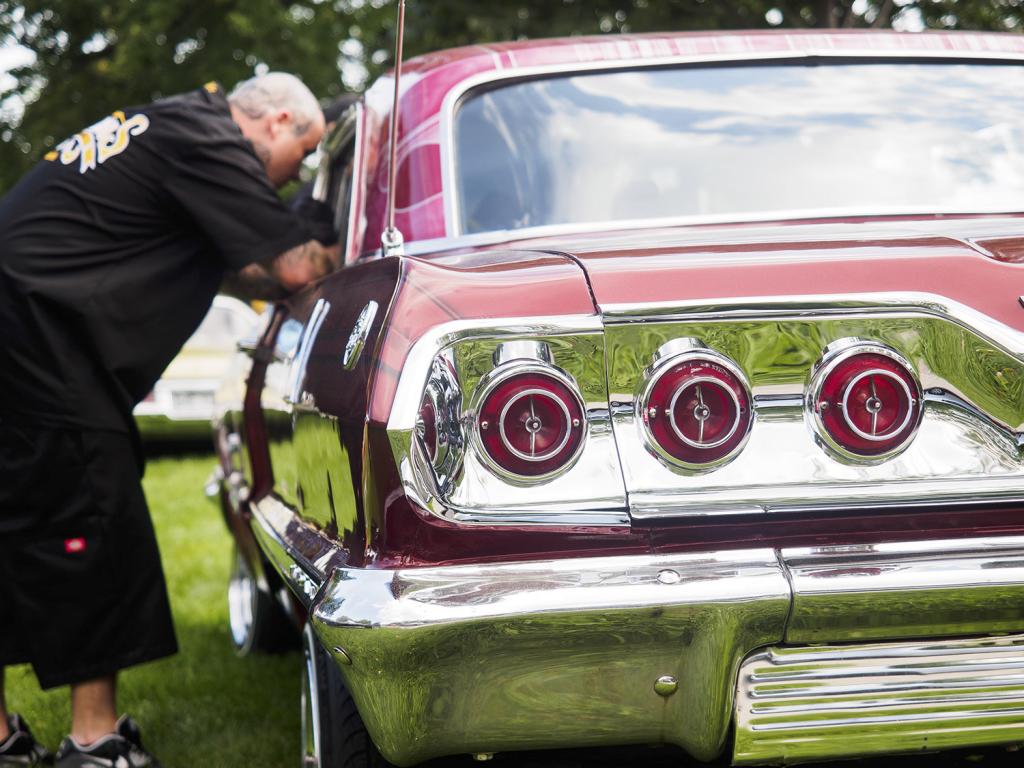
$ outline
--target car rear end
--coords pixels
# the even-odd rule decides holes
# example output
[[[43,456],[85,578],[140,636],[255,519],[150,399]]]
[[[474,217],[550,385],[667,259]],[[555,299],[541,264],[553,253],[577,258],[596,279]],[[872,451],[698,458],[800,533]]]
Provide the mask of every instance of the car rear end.
[[[335,660],[376,745],[390,761],[407,766],[441,754],[667,742],[704,761],[726,754],[735,764],[768,764],[1024,742],[1024,319],[1021,259],[1020,115],[1007,90],[1022,79],[1021,52],[990,51],[972,61],[965,38],[910,44],[902,37],[790,39],[769,57],[747,37],[741,56],[723,35],[713,51],[648,61],[592,60],[478,74],[449,93],[439,120],[447,240],[410,246],[374,359],[365,436],[365,550],[337,560],[311,601],[311,626]]]

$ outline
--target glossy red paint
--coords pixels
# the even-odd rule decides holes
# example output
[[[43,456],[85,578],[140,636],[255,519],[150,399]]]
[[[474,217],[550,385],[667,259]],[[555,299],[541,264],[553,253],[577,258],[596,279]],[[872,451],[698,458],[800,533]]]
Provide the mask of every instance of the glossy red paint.
[[[374,351],[398,283],[401,264],[398,259],[383,259],[365,262],[329,277],[320,285],[319,296],[332,303],[311,349],[306,369],[305,384],[322,424],[331,424],[334,434],[306,441],[303,453],[296,457],[303,475],[311,481],[317,473],[327,477],[328,493],[319,506],[326,507],[331,514],[307,521],[339,541],[351,565],[361,565],[367,546],[367,517],[364,499],[364,431],[371,377],[375,369]],[[358,317],[374,301],[377,308],[367,333],[363,349],[350,369],[343,366],[346,348]],[[352,500],[352,504],[335,504],[335,498]]]
[[[702,33],[567,39],[466,47],[408,61],[400,97],[396,222],[408,244],[440,239],[437,252],[414,258],[361,261],[331,278],[320,287],[338,309],[323,327],[307,371],[317,409],[335,422],[356,495],[357,525],[338,534],[352,566],[420,565],[598,555],[726,549],[754,546],[799,546],[1022,533],[1021,509],[947,509],[894,515],[867,510],[819,517],[795,514],[736,518],[689,519],[625,528],[472,526],[449,523],[418,507],[404,492],[386,429],[400,373],[414,344],[450,321],[595,314],[604,308],[725,299],[891,292],[933,293],[962,303],[1014,328],[1024,330],[1024,314],[1016,300],[1024,291],[1024,216],[882,217],[646,229],[518,240],[504,250],[466,248],[453,252],[445,217],[443,156],[446,101],[470,80],[492,74],[525,76],[543,67],[631,66],[648,62],[870,52],[883,56],[928,56],[932,52],[1024,56],[1024,37],[1013,35],[836,32],[766,33]],[[384,78],[366,93],[354,229],[346,260],[377,251],[384,222],[392,80]],[[376,347],[352,376],[339,383],[338,361],[356,314],[371,295],[381,304]],[[252,458],[264,491],[271,468],[257,441]],[[252,386],[247,399],[247,427],[258,438],[259,425],[251,417]]]
[[[370,400],[369,417],[371,422],[386,423],[389,417],[400,373],[412,346],[425,334],[450,321],[483,319],[595,314],[595,309],[583,272],[572,259],[561,255],[510,251],[485,253],[426,261],[417,259],[403,259],[401,285],[394,301],[378,357],[378,367]]]
[[[457,235],[446,227],[444,211],[442,153],[445,103],[450,94],[474,77],[494,72],[509,76],[528,75],[546,67],[629,66],[658,61],[730,60],[764,56],[780,58],[813,55],[876,54],[880,57],[944,55],[962,53],[966,56],[1024,55],[1024,37],[1009,34],[949,33],[906,34],[855,30],[823,32],[809,31],[713,32],[624,35],[525,41],[471,46],[428,54],[404,63],[399,109],[396,197],[396,224],[409,243]],[[365,219],[360,222],[353,252],[366,253],[378,250],[384,222],[390,113],[392,106],[393,78],[383,77],[367,91],[363,177],[358,181],[365,199]]]
[[[971,244],[986,254],[999,261],[1018,264],[1024,263],[1024,237],[1012,236],[1013,237],[990,238],[979,239]]]
[[[608,238],[577,244],[565,242],[558,245],[573,253],[586,268],[599,307],[697,301],[712,303],[717,299],[759,298],[877,293],[929,293],[949,298],[982,312],[1012,328],[1024,330],[1024,315],[1017,300],[1024,290],[1024,265],[992,259],[966,243],[973,233],[998,229],[1020,232],[1024,227],[1024,217],[1012,219],[936,222],[930,226],[882,224],[783,225],[755,228],[677,229],[673,232],[639,232],[622,239]]]
[[[242,441],[248,447],[250,476],[248,481],[252,498],[258,498],[269,492],[273,486],[273,470],[270,457],[266,423],[262,408],[261,397],[265,382],[267,368],[270,358],[267,353],[271,348],[287,312],[284,307],[277,307],[270,322],[261,337],[257,348],[262,352],[255,356],[246,381],[245,394],[242,413],[243,419]],[[230,460],[223,456],[222,464],[229,472],[231,464]]]
[[[402,490],[384,428],[394,394],[394,372],[399,371],[412,344],[425,333],[451,320],[588,313],[594,308],[581,272],[571,259],[540,252],[479,252],[442,255],[431,260],[407,259],[380,357],[368,431],[368,485],[374,487],[367,563],[420,565],[489,560],[546,558],[568,553],[586,555],[735,548],[753,543],[782,547],[1024,532],[1020,509],[920,511],[897,515],[866,510],[839,516],[787,515],[750,519],[681,520],[652,526],[635,524],[632,530],[469,526],[448,523],[415,506]],[[973,232],[1010,231],[1024,224],[1024,218],[923,223],[909,228],[907,222],[677,229],[592,237],[585,241],[534,241],[531,247],[569,250],[585,269],[600,305],[637,304],[738,297],[787,296],[888,291],[928,291],[960,301],[1010,325],[1024,330],[1024,314],[1015,298],[1024,292],[1024,267],[991,259],[965,243]],[[948,234],[930,234],[932,226],[951,229]],[[906,231],[923,228],[925,232],[908,236]]]

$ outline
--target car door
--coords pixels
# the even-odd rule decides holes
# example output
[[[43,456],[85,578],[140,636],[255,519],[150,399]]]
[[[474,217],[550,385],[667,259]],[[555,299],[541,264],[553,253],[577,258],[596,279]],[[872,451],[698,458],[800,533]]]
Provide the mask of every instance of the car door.
[[[344,246],[345,266],[322,281],[278,304],[272,328],[262,340],[267,367],[259,398],[249,396],[248,403],[265,428],[264,449],[253,452],[254,505],[257,513],[279,530],[280,538],[306,550],[307,565],[316,568],[317,536],[341,542],[346,553],[361,559],[366,539],[362,497],[363,446],[368,390],[376,344],[398,278],[398,259],[352,261],[358,205],[357,189],[360,109],[357,105],[348,123],[326,141],[326,155],[313,193],[332,206]],[[260,453],[265,464],[262,474],[256,470]]]

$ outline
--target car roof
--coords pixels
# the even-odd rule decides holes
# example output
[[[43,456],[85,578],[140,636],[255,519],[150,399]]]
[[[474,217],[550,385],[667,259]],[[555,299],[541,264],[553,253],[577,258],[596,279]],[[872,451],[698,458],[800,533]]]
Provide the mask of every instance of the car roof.
[[[752,30],[601,35],[526,40],[472,45],[429,53],[411,59],[403,65],[403,71],[423,75],[437,69],[474,63],[484,69],[511,69],[564,64],[606,61],[628,61],[696,56],[721,56],[728,59],[738,56],[830,55],[877,53],[881,55],[961,55],[967,58],[979,58],[1024,55],[1024,35],[954,31],[901,32],[874,30]]]

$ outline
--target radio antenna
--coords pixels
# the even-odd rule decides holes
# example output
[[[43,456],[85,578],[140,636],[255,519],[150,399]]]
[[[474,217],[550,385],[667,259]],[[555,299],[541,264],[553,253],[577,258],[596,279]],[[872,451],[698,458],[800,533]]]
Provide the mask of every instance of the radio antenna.
[[[404,239],[402,234],[395,226],[395,201],[397,138],[399,103],[400,83],[404,40],[405,0],[398,0],[396,48],[394,72],[394,95],[390,128],[389,165],[386,218],[386,227],[381,236],[384,257],[404,255]]]

